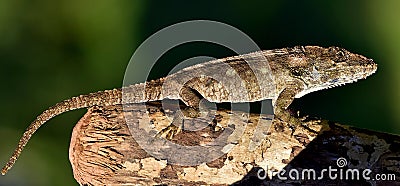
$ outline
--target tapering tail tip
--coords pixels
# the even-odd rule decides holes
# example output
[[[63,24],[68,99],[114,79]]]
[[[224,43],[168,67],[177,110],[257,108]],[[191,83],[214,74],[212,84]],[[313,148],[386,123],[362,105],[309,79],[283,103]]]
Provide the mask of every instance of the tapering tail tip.
[[[4,167],[1,171],[1,175],[3,175],[4,176],[7,172],[8,171],[6,167]]]
[[[4,176],[11,168],[14,164],[17,158],[16,158],[15,154],[13,154],[10,159],[7,163],[1,170],[1,175],[2,175]],[[17,156],[18,158],[18,155]]]

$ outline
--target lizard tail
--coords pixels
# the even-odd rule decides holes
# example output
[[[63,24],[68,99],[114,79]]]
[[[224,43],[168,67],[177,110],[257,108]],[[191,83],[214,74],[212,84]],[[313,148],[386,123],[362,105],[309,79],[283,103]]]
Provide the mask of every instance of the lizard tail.
[[[63,101],[51,107],[46,110],[35,119],[26,130],[20,140],[15,150],[6,165],[2,169],[0,174],[5,175],[7,172],[14,164],[20,155],[23,149],[26,145],[31,137],[38,129],[42,125],[47,121],[56,116],[65,112],[72,110],[88,107],[96,105],[103,106],[121,104],[122,97],[122,93],[121,89],[112,89],[114,90],[109,90],[92,93],[71,98]]]

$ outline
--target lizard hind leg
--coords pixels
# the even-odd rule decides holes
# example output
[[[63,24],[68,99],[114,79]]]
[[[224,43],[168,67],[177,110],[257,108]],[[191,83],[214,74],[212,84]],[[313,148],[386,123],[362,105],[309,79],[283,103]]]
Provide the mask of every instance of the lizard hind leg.
[[[201,129],[206,126],[195,126],[187,125],[187,123],[196,123],[194,119],[201,117],[203,118],[207,116],[202,115],[201,111],[208,110],[213,107],[212,104],[205,99],[195,90],[189,87],[185,86],[180,90],[180,96],[181,100],[186,106],[185,108],[176,111],[173,117],[173,119],[170,125],[160,131],[157,135],[158,137],[162,136],[166,136],[166,137],[171,139],[175,135],[179,133],[183,130],[192,131],[196,131]],[[191,122],[184,122],[187,121],[191,120]]]
[[[179,110],[179,109],[175,112],[171,123],[166,127],[161,130],[156,136],[157,137],[165,136],[166,138],[171,139],[177,134],[181,132],[184,128],[184,119],[186,115],[186,117],[195,118],[199,116],[199,104],[201,100],[201,99],[191,88],[184,86],[181,88],[179,96],[180,94],[181,101],[187,106],[183,109]]]
[[[216,106],[215,103],[211,103],[206,99],[199,93],[196,90],[189,87],[185,87],[181,89],[180,96],[182,100],[187,106],[187,107],[182,110],[184,115],[185,116],[191,118],[196,118],[200,117],[204,118],[208,115],[203,113],[209,113],[209,110],[216,110]]]

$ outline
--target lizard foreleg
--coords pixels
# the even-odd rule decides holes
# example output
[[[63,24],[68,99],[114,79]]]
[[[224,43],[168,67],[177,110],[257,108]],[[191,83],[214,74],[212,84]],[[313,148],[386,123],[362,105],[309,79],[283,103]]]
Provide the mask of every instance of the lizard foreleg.
[[[275,117],[276,118],[286,122],[290,125],[291,128],[295,128],[297,126],[301,124],[300,120],[296,117],[293,116],[288,110],[289,105],[294,101],[296,95],[303,90],[303,86],[301,82],[299,81],[293,81],[283,89],[279,95],[276,100],[273,100],[274,109]]]

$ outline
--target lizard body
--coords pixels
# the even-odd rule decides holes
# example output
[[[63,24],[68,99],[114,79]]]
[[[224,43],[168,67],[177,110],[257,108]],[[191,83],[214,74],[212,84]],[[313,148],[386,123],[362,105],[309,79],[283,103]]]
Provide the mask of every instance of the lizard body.
[[[118,89],[108,90],[77,96],[58,103],[46,110],[36,118],[26,130],[19,142],[17,147],[6,166],[0,171],[3,175],[10,169],[35,131],[48,120],[60,114],[71,110],[93,106],[105,106],[121,104],[138,103],[167,99],[179,99],[189,106],[197,108],[201,97],[211,102],[230,102],[234,103],[243,102],[251,102],[269,99],[273,99],[275,117],[290,117],[286,109],[291,104],[293,100],[311,92],[353,82],[367,77],[375,72],[377,67],[373,60],[338,47],[325,48],[316,46],[298,46],[296,47],[262,51],[210,61],[188,67],[166,77],[144,83],[132,85]]]

